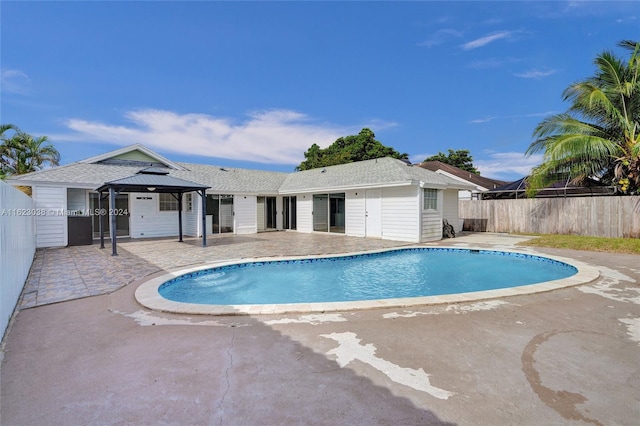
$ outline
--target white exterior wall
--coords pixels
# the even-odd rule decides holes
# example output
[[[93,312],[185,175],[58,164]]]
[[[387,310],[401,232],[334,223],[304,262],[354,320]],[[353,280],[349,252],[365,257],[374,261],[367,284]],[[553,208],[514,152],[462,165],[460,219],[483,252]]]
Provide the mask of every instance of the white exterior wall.
[[[382,238],[401,241],[420,242],[420,220],[419,213],[421,197],[418,192],[422,190],[415,186],[403,186],[405,187],[383,188],[382,193]]]
[[[235,234],[250,234],[258,232],[257,223],[257,196],[253,195],[234,195],[235,225],[234,230]]]
[[[159,211],[159,198],[158,194],[138,193],[130,193],[129,198],[130,226],[130,236],[133,238],[145,238],[156,237],[177,236],[179,232],[178,215],[178,211]]]
[[[462,224],[459,218],[459,211],[458,206],[459,196],[458,192],[464,192],[451,189],[440,191],[443,193],[442,214],[443,218],[447,220],[449,224],[453,226],[456,233],[461,232],[462,228]]]
[[[474,191],[468,190],[459,190],[458,193],[458,199],[461,200],[469,200],[473,199],[473,194],[477,194],[481,193],[481,191],[473,190]]]
[[[35,209],[46,212],[47,214],[36,216],[36,230],[37,234],[36,245],[38,248],[43,247],[63,247],[67,245],[68,241],[67,230],[68,226],[66,213],[67,207],[67,189],[62,187],[32,186],[32,195],[35,202]]]
[[[439,190],[437,196],[437,202],[438,210],[423,210],[423,192],[420,188],[420,209],[422,218],[421,229],[421,241],[434,241],[442,239],[442,214],[444,206],[444,195],[442,190]],[[455,194],[455,195],[457,204],[457,194]]]
[[[177,236],[179,235],[178,211],[159,211],[159,195],[146,193],[129,193],[130,233],[130,238],[143,238]],[[201,216],[200,211],[201,207],[200,196],[198,193],[192,193],[192,212],[187,211],[186,194],[183,195],[182,227],[184,236],[201,236],[200,230],[201,226],[200,221]]]
[[[0,314],[0,340],[1,340],[25,284],[34,257],[36,245],[36,215],[19,215],[17,209],[22,212],[36,208],[33,200],[25,194],[0,180]]]
[[[351,191],[346,191],[345,198],[345,234],[349,236],[363,237],[366,235],[365,198],[365,190],[353,190]]]
[[[312,213],[313,209],[313,196],[310,194],[306,194],[302,195],[297,195],[297,232],[303,232],[308,233],[313,232],[313,217]]]

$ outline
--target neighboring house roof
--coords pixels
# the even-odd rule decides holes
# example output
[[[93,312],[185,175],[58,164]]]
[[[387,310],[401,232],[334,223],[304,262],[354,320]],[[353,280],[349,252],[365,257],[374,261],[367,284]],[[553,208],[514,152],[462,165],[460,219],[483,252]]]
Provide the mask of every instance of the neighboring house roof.
[[[358,187],[392,186],[412,184],[437,188],[474,189],[470,185],[462,183],[443,175],[421,168],[410,165],[400,160],[386,157],[381,158],[302,171],[289,174],[280,188],[281,193],[309,192],[318,190],[360,188]]]
[[[556,182],[537,192],[536,198],[561,197],[583,196],[604,195],[610,195],[615,192],[615,188],[603,184],[592,179],[587,179],[581,184],[574,184],[569,180]],[[482,199],[488,200],[495,199],[503,199],[526,198],[527,176],[516,181],[511,182],[499,187],[486,191],[482,195]]]
[[[48,184],[91,189],[95,189],[109,182],[131,177],[143,169],[165,167],[169,176],[207,186],[214,192],[225,193],[271,194],[368,187],[378,187],[413,184],[437,188],[474,189],[470,185],[419,167],[409,166],[405,162],[388,157],[298,172],[287,173],[215,166],[213,165],[171,162],[138,144],[74,163],[13,177],[7,180],[11,184],[24,185]],[[146,157],[158,160],[145,163]]]
[[[477,187],[478,190],[483,191],[490,189],[496,188],[507,183],[508,182],[488,178],[478,175],[448,164],[438,161],[425,161],[417,166],[436,172],[442,173],[448,175],[453,178],[461,180],[472,184]]]

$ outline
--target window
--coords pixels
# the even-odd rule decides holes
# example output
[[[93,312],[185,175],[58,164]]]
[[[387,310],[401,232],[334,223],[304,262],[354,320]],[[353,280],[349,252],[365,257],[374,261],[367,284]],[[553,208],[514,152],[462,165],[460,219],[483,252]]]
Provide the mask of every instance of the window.
[[[424,188],[423,191],[423,206],[424,210],[437,210],[438,207],[437,203],[438,197],[438,190],[434,189]]]
[[[178,201],[172,194],[166,193],[159,193],[159,211],[178,211]]]
[[[187,193],[185,199],[185,206],[186,212],[192,212],[193,210],[193,194],[189,193]]]

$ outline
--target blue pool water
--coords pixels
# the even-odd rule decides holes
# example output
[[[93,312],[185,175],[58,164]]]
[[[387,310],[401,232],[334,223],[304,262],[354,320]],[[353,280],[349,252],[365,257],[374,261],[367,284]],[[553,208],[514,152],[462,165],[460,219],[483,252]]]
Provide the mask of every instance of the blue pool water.
[[[244,263],[213,268],[186,274],[166,282],[159,287],[159,292],[164,298],[179,302],[222,305],[308,303],[368,300],[425,296],[479,291],[527,285],[569,277],[578,272],[575,267],[558,261],[538,256],[515,253],[477,250],[433,248],[414,248],[375,253],[340,257]]]

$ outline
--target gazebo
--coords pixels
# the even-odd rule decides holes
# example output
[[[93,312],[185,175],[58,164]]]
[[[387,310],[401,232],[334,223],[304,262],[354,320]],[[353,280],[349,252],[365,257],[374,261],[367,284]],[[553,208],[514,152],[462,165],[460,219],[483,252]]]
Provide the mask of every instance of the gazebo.
[[[110,235],[112,247],[112,256],[117,256],[116,235],[116,217],[117,213],[114,208],[116,197],[119,193],[167,193],[172,195],[178,202],[179,242],[183,242],[182,225],[182,195],[186,192],[196,191],[200,196],[202,201],[202,246],[206,248],[206,190],[211,187],[169,176],[169,170],[161,167],[148,167],[131,176],[116,180],[107,182],[96,190],[99,194],[98,205],[101,215],[99,222],[100,242],[100,248],[104,248],[104,226],[103,221],[106,214],[102,214],[102,201],[108,197],[111,211],[107,212],[110,218]]]

